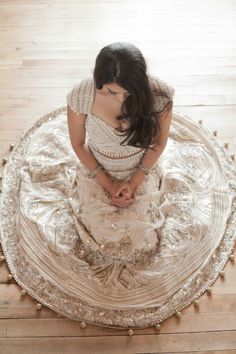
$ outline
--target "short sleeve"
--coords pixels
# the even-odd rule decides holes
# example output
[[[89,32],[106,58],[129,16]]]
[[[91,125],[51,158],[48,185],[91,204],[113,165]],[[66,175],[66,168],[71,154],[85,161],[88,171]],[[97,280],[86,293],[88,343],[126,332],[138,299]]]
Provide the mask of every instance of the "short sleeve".
[[[89,99],[88,84],[88,80],[84,80],[80,82],[82,83],[76,84],[74,85],[71,90],[67,93],[66,97],[66,101],[67,103],[73,111],[74,112],[79,115],[81,113],[87,114],[88,112]]]
[[[154,112],[156,112],[160,113],[166,110],[166,109],[170,109],[173,105],[173,97],[175,93],[175,89],[173,87],[163,80],[155,76],[150,76],[150,80],[151,86],[153,90],[154,96]]]

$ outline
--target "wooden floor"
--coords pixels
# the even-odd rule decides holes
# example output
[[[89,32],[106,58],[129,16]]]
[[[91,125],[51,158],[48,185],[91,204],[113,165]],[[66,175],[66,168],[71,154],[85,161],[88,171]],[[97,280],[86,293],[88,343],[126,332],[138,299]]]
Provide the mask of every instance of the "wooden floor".
[[[161,77],[175,87],[176,91],[174,106],[174,110],[181,112],[195,120],[203,120],[203,124],[210,130],[217,130],[219,143],[229,142],[229,154],[236,153],[236,0],[166,0],[162,1],[106,0],[39,0],[0,0],[0,153],[2,158],[9,153],[9,144],[14,143],[31,124],[42,115],[58,107],[66,104],[65,98],[69,88],[83,78],[92,75],[96,55],[103,46],[116,41],[131,41],[141,49],[148,63],[149,72]],[[134,331],[134,336],[129,337],[126,330],[116,330],[88,325],[86,329],[81,329],[78,322],[60,318],[50,310],[46,308],[36,312],[36,301],[27,296],[22,298],[19,286],[13,281],[8,282],[8,271],[5,263],[0,266],[0,354],[65,354],[164,353],[196,353],[221,354],[236,353],[236,265],[230,261],[226,267],[226,279],[218,279],[213,288],[212,296],[204,295],[200,300],[200,308],[191,306],[183,311],[181,319],[171,318],[163,323],[160,334],[153,328]]]

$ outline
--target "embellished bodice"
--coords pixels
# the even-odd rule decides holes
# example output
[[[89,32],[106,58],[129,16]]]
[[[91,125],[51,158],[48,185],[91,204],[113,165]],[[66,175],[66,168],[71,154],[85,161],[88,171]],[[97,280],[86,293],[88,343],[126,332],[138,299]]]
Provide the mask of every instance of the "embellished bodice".
[[[132,171],[133,169],[141,159],[145,150],[141,148],[137,148],[126,144],[122,145],[121,143],[125,138],[124,134],[116,130],[112,125],[91,113],[94,94],[94,87],[92,79],[90,91],[91,90],[87,116],[86,123],[86,137],[89,147],[98,161],[108,170],[111,172],[114,171],[121,171],[122,168],[127,174],[128,167]]]
[[[92,107],[95,95],[95,86],[92,78],[86,78],[79,85],[75,85],[71,91],[67,94],[67,102],[74,112],[78,114],[83,112],[87,116],[85,125],[86,131],[86,139],[88,146],[99,163],[103,165],[105,169],[111,172],[124,172],[119,177],[123,178],[133,172],[134,168],[141,160],[146,150],[145,149],[127,145],[127,142],[121,144],[125,137],[124,133],[118,131],[110,124],[106,121],[92,113]],[[158,79],[158,92],[161,92],[160,86],[166,92],[168,93],[166,98],[171,99],[175,89]],[[157,111],[163,108],[164,104],[166,103],[165,96],[160,95],[161,99],[155,102],[155,107]],[[153,84],[157,83],[157,79],[150,77],[150,82]]]
[[[130,170],[131,174],[135,167],[140,161],[146,149],[136,148],[132,146],[125,145],[121,145],[121,143],[124,139],[124,135],[116,131],[111,125],[97,117],[89,113],[86,120],[86,139],[89,147],[95,157],[99,163],[103,165],[105,169],[111,172],[118,172],[124,171],[128,176]]]

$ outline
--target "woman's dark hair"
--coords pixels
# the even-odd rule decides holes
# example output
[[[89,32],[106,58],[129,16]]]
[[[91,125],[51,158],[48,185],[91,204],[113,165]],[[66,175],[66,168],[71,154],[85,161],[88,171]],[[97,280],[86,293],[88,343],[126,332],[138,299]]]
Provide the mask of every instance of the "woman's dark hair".
[[[154,93],[151,87],[147,73],[147,65],[141,52],[134,44],[127,42],[116,42],[102,48],[96,59],[93,75],[97,89],[102,89],[103,85],[109,83],[115,83],[125,89],[131,94],[124,102],[121,109],[121,114],[117,118],[118,120],[127,119],[129,122],[129,128],[124,132],[125,138],[121,144],[128,140],[127,144],[133,146],[144,148],[149,148],[154,142],[155,135],[160,133],[160,126],[158,121],[153,114],[154,104]]]

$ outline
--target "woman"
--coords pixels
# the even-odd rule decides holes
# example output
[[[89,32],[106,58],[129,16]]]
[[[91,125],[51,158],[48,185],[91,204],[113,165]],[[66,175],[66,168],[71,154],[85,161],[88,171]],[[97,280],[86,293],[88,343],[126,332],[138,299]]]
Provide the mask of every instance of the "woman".
[[[94,72],[94,84],[92,79],[85,79],[81,84],[74,87],[67,96],[68,108],[67,113],[71,144],[82,165],[80,168],[75,182],[77,186],[71,189],[78,191],[73,200],[76,224],[80,223],[89,230],[81,245],[83,253],[89,255],[94,251],[99,252],[100,256],[100,262],[90,263],[91,269],[95,267],[94,276],[106,287],[124,286],[130,288],[134,288],[147,283],[147,279],[138,273],[135,264],[141,266],[144,260],[154,256],[159,243],[159,229],[164,220],[163,216],[159,215],[160,179],[158,168],[155,164],[163,151],[167,142],[172,113],[172,100],[174,89],[162,81],[150,77],[147,73],[147,67],[142,54],[137,47],[129,43],[114,43],[103,48],[97,57]],[[85,240],[91,248],[84,249]],[[90,196],[93,192],[93,202],[91,203]],[[128,208],[122,211],[116,208]],[[77,226],[78,234],[82,233]],[[97,180],[89,181],[90,177]],[[105,221],[102,217],[106,214]]]
[[[128,143],[128,147],[123,147],[124,155],[126,150],[128,157],[130,151],[129,146],[140,148],[139,160],[143,162],[136,165],[137,169],[130,177],[128,181],[122,183],[112,180],[110,176],[103,169],[103,161],[100,156],[101,165],[97,162],[96,158],[85,144],[85,129],[86,114],[76,111],[76,97],[75,100],[75,110],[73,110],[72,95],[77,95],[76,89],[72,91],[68,98],[68,123],[71,141],[73,148],[80,160],[91,172],[96,177],[99,184],[110,194],[113,204],[119,206],[127,206],[133,201],[132,197],[136,189],[142,182],[146,174],[160,156],[164,149],[167,141],[172,112],[172,98],[174,93],[174,89],[164,83],[159,82],[159,88],[164,90],[155,92],[160,102],[155,102],[154,92],[153,90],[158,83],[149,81],[145,59],[139,49],[130,43],[114,43],[103,48],[98,55],[94,72],[95,90],[95,97],[93,101],[92,112],[108,123],[119,131],[124,132],[124,136]],[[158,103],[160,104],[159,108],[163,105],[162,113],[156,113],[155,108]],[[117,147],[114,145],[114,153]],[[143,156],[144,149],[147,150]],[[118,147],[120,150],[121,141]],[[110,158],[113,158],[112,153]]]
[[[147,67],[141,51],[134,44],[121,42],[108,45],[101,50],[97,57],[93,77],[84,79],[78,84],[74,85],[67,95],[67,106],[58,109],[40,118],[20,138],[9,159],[4,170],[1,201],[1,244],[12,275],[22,288],[40,302],[66,317],[88,323],[121,328],[155,326],[159,330],[160,322],[196,300],[216,279],[231,254],[235,240],[236,198],[235,171],[233,164],[210,132],[189,118],[172,110],[174,89],[160,78],[147,73]]]

